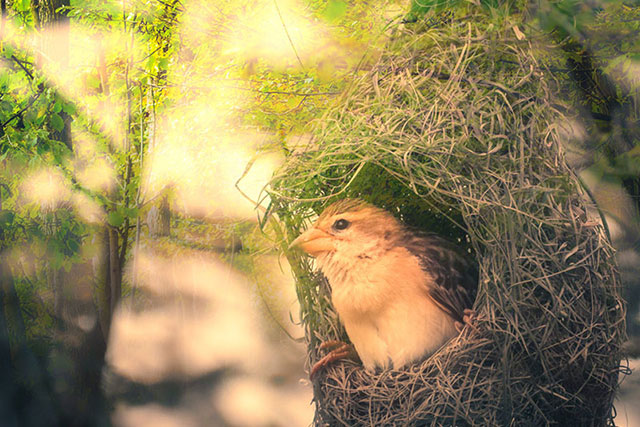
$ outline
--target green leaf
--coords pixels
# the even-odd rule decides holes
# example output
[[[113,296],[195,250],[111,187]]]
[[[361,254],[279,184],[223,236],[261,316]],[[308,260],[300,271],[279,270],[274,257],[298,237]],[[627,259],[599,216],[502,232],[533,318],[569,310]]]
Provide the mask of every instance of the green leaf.
[[[98,76],[94,74],[90,74],[85,77],[86,85],[91,89],[98,90],[101,86],[101,82]]]
[[[169,60],[168,58],[164,57],[163,58],[159,58],[157,62],[158,64],[158,68],[163,69],[164,69],[167,67]]]
[[[31,7],[30,0],[21,0],[23,1],[18,1],[14,3],[14,8],[15,6],[18,11],[25,12],[29,12]]]
[[[10,58],[14,53],[13,45],[12,47],[11,44],[5,44],[3,47],[3,56],[7,58]]]
[[[114,227],[118,227],[123,224],[124,220],[124,217],[121,212],[115,211],[108,213],[107,220],[108,224]]]
[[[0,73],[0,87],[6,88],[7,87],[8,87],[11,81],[11,76],[7,73]]]
[[[423,18],[426,14],[428,12],[432,10],[440,11],[445,8],[451,9],[457,6],[458,0],[412,0],[410,4],[410,10],[404,18],[404,21],[409,22],[415,22]]]
[[[63,252],[58,250],[50,252],[50,260],[52,267],[56,269],[60,269],[62,266],[64,262],[65,257]]]
[[[150,55],[146,63],[146,68],[149,70],[154,70],[156,65],[157,65],[157,56],[155,55]]]
[[[138,215],[138,209],[136,208],[125,208],[125,214],[130,218],[136,218]]]
[[[54,104],[52,109],[54,113],[59,113],[62,109],[62,104],[60,100],[57,100]]]
[[[37,146],[38,144],[38,136],[36,135],[31,135],[30,137],[26,139],[27,145],[27,147],[31,148]]]
[[[0,101],[0,110],[7,112],[12,112],[14,107],[14,104],[5,100],[1,100],[3,101]]]
[[[62,110],[66,113],[70,115],[74,115],[77,111],[77,109],[74,103],[70,102],[68,103],[62,103]]]
[[[51,126],[57,131],[62,131],[64,127],[64,122],[62,118],[56,113],[55,113],[51,115],[50,120]]]
[[[336,21],[340,19],[345,15],[347,7],[347,3],[342,0],[329,0],[325,9],[322,13],[322,16],[329,21],[332,22]]]
[[[66,239],[65,242],[67,248],[70,252],[72,254],[77,253],[79,249],[79,242],[74,239]]]
[[[12,223],[15,216],[15,215],[12,211],[8,210],[0,210],[0,226],[5,227]]]

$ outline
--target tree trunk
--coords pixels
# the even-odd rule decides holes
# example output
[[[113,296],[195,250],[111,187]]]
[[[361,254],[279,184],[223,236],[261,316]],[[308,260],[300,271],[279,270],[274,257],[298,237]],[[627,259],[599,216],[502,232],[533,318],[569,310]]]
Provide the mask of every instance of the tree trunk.
[[[56,425],[54,408],[51,391],[48,385],[46,372],[27,345],[26,330],[20,304],[12,274],[4,261],[5,239],[5,230],[0,227],[0,365],[2,372],[0,372],[0,419],[4,425],[34,425],[34,414],[43,419],[51,419],[51,425]],[[2,189],[0,185],[0,212],[3,208]]]
[[[120,258],[118,240],[118,230],[111,228],[109,230],[109,272],[110,294],[109,304],[111,319],[120,300],[122,292],[122,270],[120,266]],[[123,241],[123,245],[127,244]]]
[[[80,295],[79,290],[83,284],[90,289],[91,284],[81,280],[91,281],[90,265],[73,264],[80,271],[84,267],[85,275],[67,274],[61,269],[54,269],[49,276],[49,285],[53,288],[55,313],[58,323],[55,333],[55,347],[49,355],[49,369],[53,374],[51,378],[55,383],[55,392],[57,417],[40,421],[53,425],[77,426],[94,425],[108,425],[108,415],[101,387],[102,372],[112,314],[120,292],[121,274],[119,262],[113,260],[112,253],[118,253],[117,231],[109,229],[106,233],[105,245],[107,246],[104,272],[106,276],[104,298],[98,295],[98,305],[107,304],[95,309],[91,295]],[[65,76],[69,67],[69,19],[61,8],[70,4],[70,0],[30,0],[35,24],[41,35],[40,49],[35,58],[36,65],[51,75]],[[62,110],[58,114],[63,120],[63,129],[51,132],[51,138],[63,142],[72,153],[74,148],[71,131],[72,117]],[[98,318],[94,324],[82,324],[78,319],[91,317],[96,314]],[[118,286],[112,285],[115,280]]]
[[[2,369],[0,376],[0,419],[3,425],[23,425],[30,426],[41,425],[44,419],[48,425],[58,426],[56,408],[45,368],[26,344],[26,339],[24,325],[12,275],[0,258],[0,361]]]
[[[117,306],[121,299],[122,291],[122,271],[120,260],[118,230],[109,226],[104,226],[102,234],[102,242],[99,244],[102,248],[102,252],[99,256],[98,265],[94,270],[97,283],[96,289],[97,293],[97,306],[100,328],[104,336],[105,343],[108,342],[113,315]]]
[[[13,379],[13,370],[7,368],[12,366],[11,355],[11,351],[9,339],[9,332],[5,315],[4,304],[0,303],[0,366],[3,367],[0,373],[0,390],[2,390],[2,394],[0,397],[0,418],[10,425],[17,425],[17,417],[12,402],[15,391],[15,387]],[[0,288],[0,302],[4,301],[4,296],[3,285]],[[2,271],[0,271],[0,276],[2,275]]]
[[[36,26],[41,31],[40,46],[40,51],[36,53],[36,65],[40,68],[46,67],[52,72],[64,74],[69,67],[69,19],[66,15],[66,11],[59,8],[70,5],[69,0],[31,0],[32,12]],[[63,274],[60,268],[50,268],[48,275],[48,283],[54,294],[54,311],[58,328],[64,328],[65,296],[64,284],[61,278]],[[61,111],[57,113],[63,120],[63,128],[59,131],[52,131],[52,138],[63,142],[72,153],[73,151],[73,144],[71,132],[72,117],[65,112]],[[54,220],[52,227],[54,231],[57,226]]]
[[[7,336],[11,348],[15,350],[16,346],[22,346],[26,341],[26,337],[24,321],[22,315],[18,297],[12,277],[7,267],[4,263],[5,237],[4,229],[0,227],[0,302],[4,324],[6,328]],[[2,211],[3,206],[2,191],[2,187],[0,187],[0,211]],[[12,352],[11,357],[15,357],[16,353]]]
[[[168,196],[166,193],[161,197],[160,203],[151,207],[147,215],[147,221],[150,237],[165,237],[170,236],[170,228],[171,214]]]

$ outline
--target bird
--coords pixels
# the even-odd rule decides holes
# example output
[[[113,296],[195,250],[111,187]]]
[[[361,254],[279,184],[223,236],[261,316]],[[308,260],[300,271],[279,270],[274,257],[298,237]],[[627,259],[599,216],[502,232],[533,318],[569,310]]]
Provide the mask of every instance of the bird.
[[[339,359],[347,357],[354,348],[366,371],[373,372],[377,369],[399,369],[410,363],[422,360],[433,353],[461,331],[464,324],[470,324],[475,315],[472,306],[476,296],[478,272],[475,260],[452,243],[439,235],[411,228],[386,211],[360,199],[346,198],[333,203],[322,212],[312,226],[291,242],[290,248],[299,248],[315,259],[316,265],[330,283],[331,301],[353,346],[339,341],[328,341],[320,345],[322,349],[334,349],[311,368],[311,378],[325,366]]]

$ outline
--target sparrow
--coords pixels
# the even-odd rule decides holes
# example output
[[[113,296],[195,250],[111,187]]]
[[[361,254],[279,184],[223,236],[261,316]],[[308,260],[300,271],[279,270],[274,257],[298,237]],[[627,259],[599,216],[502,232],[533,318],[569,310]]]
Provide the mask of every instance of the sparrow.
[[[332,303],[356,352],[367,371],[392,368],[398,369],[409,363],[419,361],[434,352],[459,333],[464,323],[470,323],[474,313],[471,308],[475,298],[478,279],[477,267],[470,255],[466,255],[453,244],[440,236],[412,229],[395,218],[391,213],[358,199],[343,199],[332,204],[324,210],[312,226],[292,242],[290,247],[298,247],[315,258],[317,266],[329,281]],[[335,341],[322,343],[321,348],[335,348],[315,364],[311,371],[311,377],[324,366],[350,354],[350,345]]]

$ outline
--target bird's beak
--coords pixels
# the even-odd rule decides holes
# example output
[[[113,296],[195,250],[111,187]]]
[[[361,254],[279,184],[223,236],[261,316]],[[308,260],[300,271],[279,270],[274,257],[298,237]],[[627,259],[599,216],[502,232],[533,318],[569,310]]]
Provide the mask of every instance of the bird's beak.
[[[289,248],[298,247],[312,256],[316,256],[321,253],[334,251],[335,247],[333,243],[333,238],[327,233],[314,227],[312,227],[298,237],[290,244]]]

